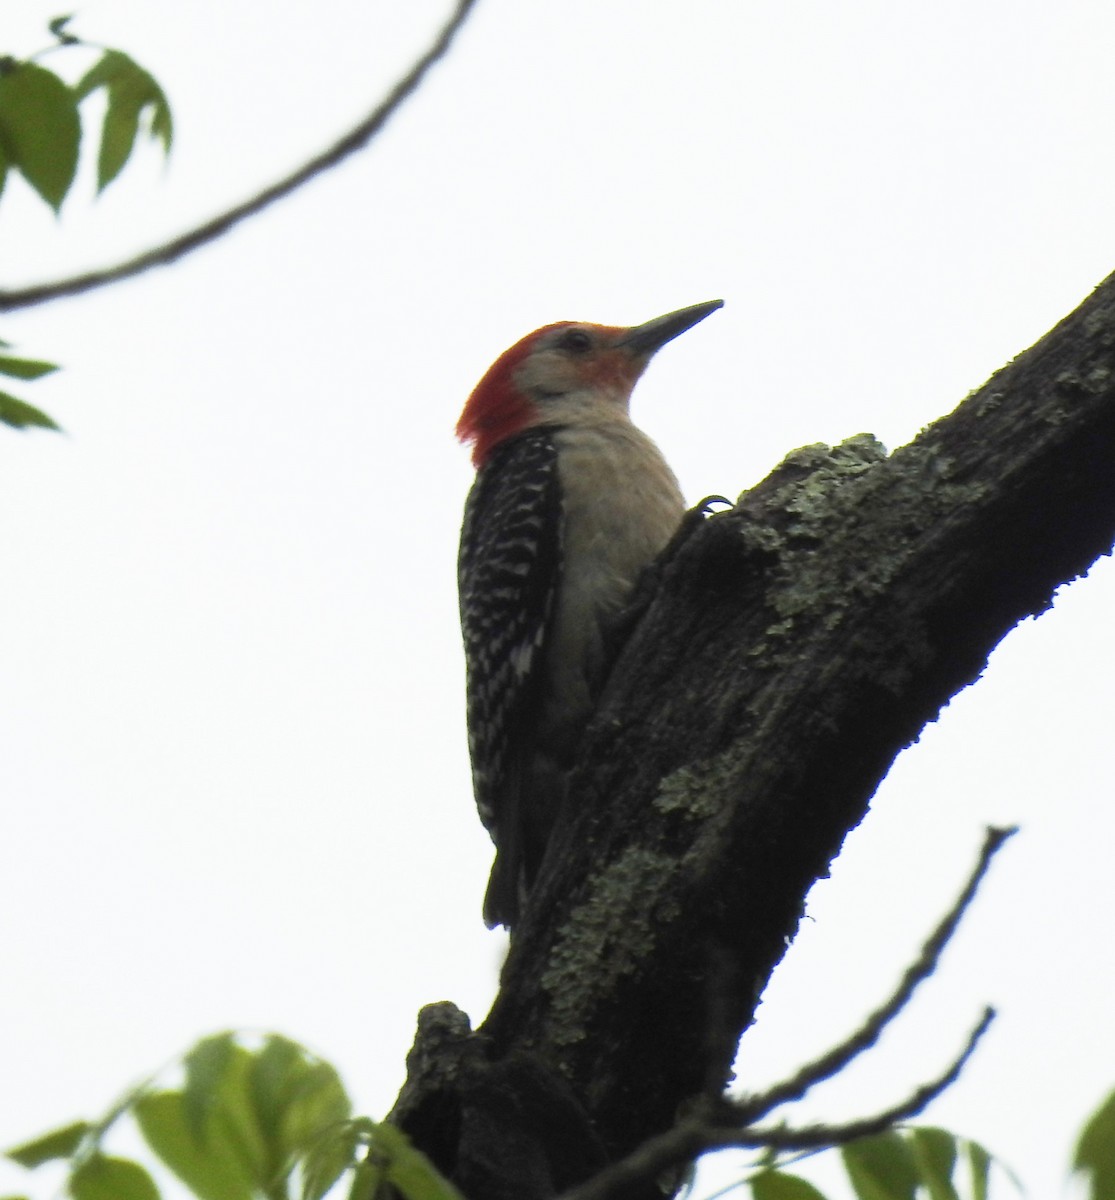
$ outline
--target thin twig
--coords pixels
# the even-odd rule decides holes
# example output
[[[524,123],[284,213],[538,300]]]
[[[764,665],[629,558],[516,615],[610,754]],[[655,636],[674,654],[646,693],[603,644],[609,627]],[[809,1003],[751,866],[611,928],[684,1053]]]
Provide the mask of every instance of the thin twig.
[[[783,1150],[799,1150],[817,1147],[839,1145],[877,1134],[921,1114],[927,1106],[956,1081],[995,1017],[995,1010],[987,1006],[980,1020],[971,1032],[962,1051],[940,1076],[918,1088],[903,1101],[871,1117],[841,1125],[816,1125],[796,1130],[785,1128],[762,1129],[753,1127],[746,1131],[722,1130],[723,1137],[707,1143],[705,1149],[733,1146],[760,1146]]]
[[[708,1151],[731,1148],[771,1148],[779,1150],[801,1150],[839,1145],[879,1133],[919,1114],[957,1079],[994,1018],[994,1010],[987,1008],[960,1053],[940,1076],[917,1089],[902,1102],[872,1117],[841,1125],[817,1125],[795,1130],[788,1128],[725,1127],[720,1120],[714,1124],[691,1118],[645,1143],[625,1158],[613,1164],[586,1182],[562,1194],[559,1200],[612,1200],[636,1185],[645,1184]]]
[[[251,198],[166,243],[116,265],[64,279],[17,289],[0,289],[0,311],[11,311],[86,292],[171,263],[223,235],[242,221],[255,215],[320,174],[330,169],[367,144],[416,90],[431,67],[445,55],[477,0],[459,0],[456,10],[430,47],[371,113],[333,145],[282,179],[267,187]]]
[[[850,1037],[798,1071],[789,1079],[756,1096],[739,1098],[732,1107],[742,1112],[746,1121],[752,1122],[766,1115],[778,1106],[799,1099],[814,1085],[837,1074],[856,1057],[875,1045],[887,1025],[894,1020],[909,1002],[917,987],[935,972],[940,956],[954,934],[973,899],[996,853],[1016,829],[988,827],[978,861],[967,883],[954,904],[925,943],[917,959],[907,969],[891,997],[864,1021]]]

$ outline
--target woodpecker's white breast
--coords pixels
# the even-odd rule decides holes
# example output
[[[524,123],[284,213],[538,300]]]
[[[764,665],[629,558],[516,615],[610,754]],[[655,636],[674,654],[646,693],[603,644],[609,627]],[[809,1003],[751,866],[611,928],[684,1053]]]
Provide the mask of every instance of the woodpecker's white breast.
[[[600,423],[564,427],[555,433],[562,508],[562,576],[546,650],[546,708],[541,725],[542,740],[559,759],[571,756],[576,746],[563,743],[589,715],[604,666],[605,638],[609,625],[628,602],[643,570],[657,558],[677,529],[685,508],[678,481],[651,439],[617,413]]]

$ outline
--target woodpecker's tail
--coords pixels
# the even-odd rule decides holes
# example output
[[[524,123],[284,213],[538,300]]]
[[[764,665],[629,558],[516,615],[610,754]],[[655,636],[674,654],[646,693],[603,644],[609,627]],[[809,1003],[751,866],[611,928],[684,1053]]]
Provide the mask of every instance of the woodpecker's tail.
[[[518,863],[512,863],[505,847],[496,853],[483,903],[483,918],[488,928],[494,928],[500,925],[506,926],[509,930],[518,922],[520,901],[519,872]]]

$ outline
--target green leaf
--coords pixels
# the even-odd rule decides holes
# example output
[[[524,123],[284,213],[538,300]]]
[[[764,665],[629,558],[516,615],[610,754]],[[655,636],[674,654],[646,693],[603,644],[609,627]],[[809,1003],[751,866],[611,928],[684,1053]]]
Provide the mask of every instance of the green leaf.
[[[254,1057],[250,1067],[249,1085],[255,1112],[262,1128],[268,1137],[281,1142],[285,1112],[297,1092],[305,1060],[302,1048],[289,1039],[272,1034],[266,1039],[263,1047]]]
[[[249,1081],[254,1109],[264,1134],[276,1144],[280,1161],[301,1153],[327,1128],[345,1120],[351,1115],[351,1104],[338,1074],[332,1066],[315,1058],[296,1042],[272,1034],[252,1062]]]
[[[59,369],[57,364],[36,360],[26,359],[4,355],[0,355],[0,374],[27,380],[36,379]]]
[[[749,1182],[754,1200],[825,1200],[824,1195],[813,1185],[801,1177],[776,1170],[768,1170],[750,1178]]]
[[[0,392],[0,422],[17,429],[23,429],[29,427],[38,427],[56,430],[61,428],[48,415],[31,405],[5,392]]]
[[[1106,1200],[1115,1195],[1115,1092],[1112,1092],[1087,1122],[1078,1141],[1073,1161],[1073,1170],[1090,1175],[1088,1200]]]
[[[68,1158],[74,1153],[84,1137],[92,1127],[88,1121],[78,1121],[48,1133],[7,1151],[5,1156],[29,1170],[46,1162]],[[3,403],[0,399],[0,420],[3,420]]]
[[[150,110],[150,135],[162,142],[164,153],[169,153],[173,135],[172,117],[166,95],[155,79],[125,53],[109,49],[75,86],[75,93],[79,102],[99,88],[107,88],[108,98],[98,158],[98,191],[103,191],[117,176],[131,157],[142,114]]]
[[[139,116],[142,104],[132,89],[125,87],[112,87],[109,93],[109,101],[102,128],[102,135],[98,161],[98,192],[103,191],[117,176],[126,164],[133,150],[139,123]]]
[[[951,1180],[957,1154],[957,1138],[947,1130],[929,1127],[917,1127],[909,1130],[909,1137],[918,1167],[921,1181],[928,1189],[930,1200],[960,1200]]]
[[[302,1200],[320,1200],[338,1180],[345,1170],[355,1165],[357,1147],[361,1144],[360,1122],[344,1121],[324,1131],[305,1153],[302,1166]]]
[[[972,1200],[987,1200],[988,1194],[990,1169],[992,1161],[992,1156],[982,1145],[967,1140],[965,1148],[970,1174]]]
[[[0,75],[0,141],[10,166],[16,166],[35,190],[57,212],[73,180],[77,165],[80,129],[76,98],[72,90],[53,73],[34,63],[22,62],[8,74]]]
[[[162,141],[164,154],[169,154],[173,140],[173,122],[171,110],[164,94],[160,92],[160,98],[153,103],[153,111],[150,130],[151,136]]]
[[[394,1126],[379,1124],[376,1129],[369,1153],[369,1160],[380,1160],[385,1166],[385,1180],[398,1190],[406,1200],[464,1200],[462,1194],[440,1174],[426,1156],[412,1146],[404,1134]]]
[[[249,1195],[285,1196],[289,1174],[301,1163],[304,1194],[318,1200],[352,1163],[358,1144],[374,1126],[362,1121],[348,1122],[351,1105],[335,1070],[289,1039],[270,1035],[256,1053],[242,1047],[229,1032],[200,1041],[185,1058],[186,1080],[183,1090],[144,1095],[136,1104],[136,1118],[151,1149],[203,1200],[248,1200]]]
[[[202,1200],[251,1200],[260,1180],[262,1154],[250,1131],[244,1131],[224,1112],[211,1112],[204,1139],[194,1138],[187,1118],[181,1092],[160,1092],[142,1096],[135,1105],[135,1117],[145,1140],[162,1161]]]
[[[841,1153],[845,1168],[858,1200],[914,1200],[918,1181],[918,1173],[912,1148],[898,1133],[892,1131],[873,1137],[857,1140],[841,1147]]]
[[[74,94],[79,103],[94,91],[109,84],[121,74],[126,74],[134,65],[130,57],[117,50],[106,50],[102,56],[85,74],[74,87]]]
[[[150,1175],[141,1165],[130,1160],[95,1154],[79,1166],[70,1177],[68,1189],[74,1200],[159,1200],[159,1192]]]
[[[184,1056],[185,1086],[183,1090],[183,1111],[191,1132],[197,1141],[202,1141],[207,1118],[218,1100],[221,1081],[236,1049],[232,1034],[227,1032],[202,1039]]]
[[[375,1200],[380,1193],[385,1181],[385,1173],[383,1165],[365,1160],[355,1166],[352,1184],[350,1188],[348,1200]]]

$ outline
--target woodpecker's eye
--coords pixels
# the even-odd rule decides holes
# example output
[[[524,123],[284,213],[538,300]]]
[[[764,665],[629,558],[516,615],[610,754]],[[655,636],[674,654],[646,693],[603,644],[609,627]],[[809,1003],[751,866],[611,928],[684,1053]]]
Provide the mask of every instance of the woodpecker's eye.
[[[570,329],[563,334],[557,344],[558,348],[568,351],[574,354],[583,354],[592,349],[592,339],[585,331],[578,329]]]

